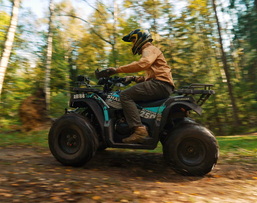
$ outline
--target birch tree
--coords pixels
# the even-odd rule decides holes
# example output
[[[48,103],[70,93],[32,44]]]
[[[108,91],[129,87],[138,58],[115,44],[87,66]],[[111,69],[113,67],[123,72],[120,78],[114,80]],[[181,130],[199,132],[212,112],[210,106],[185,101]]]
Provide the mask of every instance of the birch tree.
[[[45,88],[46,102],[46,106],[48,112],[50,108],[50,75],[51,69],[52,51],[53,34],[52,31],[52,25],[53,7],[53,1],[51,0],[49,2],[49,26],[48,30],[47,45],[46,62],[45,79]]]
[[[13,44],[18,20],[18,13],[21,0],[12,0],[12,11],[10,25],[7,33],[3,51],[1,56],[0,63],[0,96],[1,96],[4,80],[5,75],[9,60]]]

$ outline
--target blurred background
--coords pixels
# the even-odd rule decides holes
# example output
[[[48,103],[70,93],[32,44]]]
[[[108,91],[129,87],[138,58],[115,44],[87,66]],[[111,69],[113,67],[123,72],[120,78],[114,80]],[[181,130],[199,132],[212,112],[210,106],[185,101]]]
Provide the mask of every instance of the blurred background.
[[[154,39],[154,44],[162,50],[171,68],[175,83],[177,88],[193,83],[209,83],[214,84],[215,95],[211,96],[203,107],[204,111],[202,117],[195,117],[218,135],[231,135],[257,131],[257,0],[141,0],[49,0],[45,1],[35,0],[0,0],[0,53],[1,57],[0,74],[0,91],[1,95],[0,106],[0,129],[7,129],[21,125],[25,114],[34,115],[36,119],[43,121],[50,117],[55,118],[64,113],[64,108],[68,107],[69,96],[77,75],[85,75],[90,77],[92,84],[97,83],[93,72],[98,68],[116,67],[138,60],[140,56],[133,56],[131,49],[131,44],[123,42],[120,38],[136,28],[149,29]],[[8,58],[8,49],[10,53]]]

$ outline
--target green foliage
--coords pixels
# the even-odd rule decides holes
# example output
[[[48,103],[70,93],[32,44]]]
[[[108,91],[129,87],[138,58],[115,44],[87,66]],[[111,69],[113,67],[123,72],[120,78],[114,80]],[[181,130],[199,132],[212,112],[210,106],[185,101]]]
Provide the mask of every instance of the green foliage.
[[[210,83],[216,83],[215,75],[216,77],[219,70],[214,67],[218,67],[215,52],[213,51],[214,43],[212,40],[213,36],[208,34],[213,32],[213,28],[209,25],[212,24],[211,17],[211,13],[210,8],[206,7],[206,5],[200,2],[196,1],[190,1],[190,3],[186,9],[182,12],[181,16],[173,17],[172,30],[172,35],[170,35],[170,27],[165,27],[164,31],[168,34],[171,40],[165,39],[162,44],[164,47],[164,52],[167,59],[172,64],[173,68],[173,74],[177,85],[191,83],[206,83],[207,81]],[[209,77],[205,77],[208,75]]]
[[[57,118],[61,116],[65,113],[65,108],[67,108],[70,106],[68,105],[69,99],[69,95],[65,95],[65,93],[59,93],[55,95],[52,95],[51,100],[50,113],[53,118]]]
[[[5,76],[4,90],[2,96],[2,102],[0,108],[0,126],[3,127],[10,125],[14,125],[18,123],[19,123],[19,108],[22,101],[34,91],[33,87],[36,81],[35,76],[29,69],[22,69],[25,67],[29,68],[29,66],[28,62],[24,61],[22,64],[22,59],[20,59],[19,62],[9,64],[9,68],[12,71],[8,71],[6,77]],[[16,70],[17,67],[20,67],[19,71]]]
[[[5,38],[9,23],[10,20],[10,16],[6,13],[4,11],[0,11],[0,56],[2,52],[3,43],[4,45]]]
[[[98,68],[105,67],[106,63],[107,63],[106,58],[106,54],[104,50],[104,46],[102,41],[100,40],[95,40],[95,36],[93,39],[92,35],[85,33],[80,43],[78,44],[79,48],[77,51],[78,55],[76,59],[77,68],[79,72],[85,74],[90,77],[94,77],[94,71]]]
[[[68,96],[73,86],[75,77],[80,74],[89,76],[94,84],[96,80],[93,72],[98,68],[115,67],[127,64],[139,59],[141,56],[134,56],[131,51],[132,44],[121,41],[124,35],[137,28],[150,29],[154,39],[153,43],[162,50],[172,71],[175,82],[177,88],[193,83],[212,83],[216,92],[203,106],[204,111],[202,117],[194,117],[212,130],[218,135],[223,135],[246,131],[253,128],[257,121],[257,99],[256,95],[257,87],[256,83],[257,77],[257,53],[256,49],[257,35],[257,11],[254,6],[254,0],[246,1],[232,0],[230,8],[219,8],[219,12],[223,12],[237,20],[229,24],[232,28],[229,33],[233,33],[234,39],[226,39],[226,52],[230,68],[231,82],[239,110],[240,126],[234,126],[232,109],[228,92],[226,77],[224,73],[220,52],[220,46],[217,33],[217,27],[213,10],[209,1],[203,0],[196,0],[180,1],[181,5],[178,10],[178,3],[165,0],[145,0],[141,1],[129,0],[123,0],[116,10],[110,1],[96,1],[90,4],[94,9],[88,17],[80,17],[79,10],[75,10],[71,2],[66,0],[55,4],[55,13],[53,21],[53,52],[51,68],[51,116],[57,117],[63,113],[65,107],[67,107]],[[1,126],[19,122],[18,111],[21,101],[38,87],[43,87],[45,74],[46,36],[44,29],[37,30],[39,26],[45,27],[48,21],[47,16],[41,21],[31,21],[23,14],[15,40],[15,45],[7,72],[1,106]],[[4,12],[0,10],[0,53],[10,16]],[[33,55],[33,69],[30,63],[30,58],[22,53],[28,52]],[[36,36],[37,41],[31,41],[28,37],[24,37],[25,33]]]
[[[68,62],[65,57],[66,57],[66,51],[62,41],[60,39],[60,34],[58,32],[54,33],[53,42],[53,56],[51,66],[51,91],[54,92],[64,91],[64,90],[68,91],[67,87],[69,75],[69,66]]]

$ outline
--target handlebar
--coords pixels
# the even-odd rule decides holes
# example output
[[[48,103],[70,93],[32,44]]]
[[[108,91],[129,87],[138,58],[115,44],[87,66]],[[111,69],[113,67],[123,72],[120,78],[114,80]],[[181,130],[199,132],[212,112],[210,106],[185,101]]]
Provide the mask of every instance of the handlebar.
[[[110,83],[115,84],[120,83],[124,84],[126,79],[127,78],[122,78],[115,76],[116,77],[112,77],[106,78],[107,77],[102,77],[98,79],[98,85],[99,85],[112,84]]]
[[[110,74],[109,69],[105,69],[101,71],[98,70],[98,68],[95,72],[95,75],[98,80],[98,85],[106,85],[110,87],[110,86],[120,83],[125,86],[126,86],[131,83],[132,80],[126,82],[126,78],[122,78],[117,76],[111,77],[110,78]]]
[[[97,85],[93,86],[89,85],[90,79],[87,77],[79,75],[76,82],[78,86],[78,87],[73,90],[78,91],[87,91],[94,92],[94,91],[98,92],[101,90],[96,90],[92,88],[102,86],[103,88],[103,93],[107,93],[112,91],[115,85],[120,84],[124,85],[125,86],[129,85],[132,81],[136,81],[134,76],[131,80],[127,78],[117,77],[119,76],[110,77],[107,72],[108,68],[102,71],[96,70],[95,73],[96,77],[98,81]],[[195,96],[199,95],[199,97],[197,101],[197,104],[201,106],[211,95],[215,94],[215,91],[211,89],[213,86],[213,84],[208,84],[194,83],[190,85],[182,87],[183,88],[174,91],[174,93],[181,95],[190,96],[188,95]],[[81,88],[82,85],[87,87],[85,88]]]
[[[111,74],[111,73],[110,69],[106,69],[99,71],[97,68],[95,71],[95,75],[97,79],[104,78],[109,78]]]

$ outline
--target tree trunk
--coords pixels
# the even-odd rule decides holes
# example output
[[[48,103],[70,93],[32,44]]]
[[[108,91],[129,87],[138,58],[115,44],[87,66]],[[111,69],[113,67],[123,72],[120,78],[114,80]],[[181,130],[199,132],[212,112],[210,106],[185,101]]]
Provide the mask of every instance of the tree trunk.
[[[114,17],[113,30],[113,40],[112,49],[113,59],[114,67],[118,66],[117,65],[117,52],[116,45],[117,41],[116,43],[117,39],[115,38],[117,38],[116,29],[118,17],[118,9],[116,0],[114,0],[113,5],[114,3],[113,19]]]
[[[46,62],[45,79],[45,88],[44,88],[46,100],[46,108],[49,115],[50,105],[50,74],[51,70],[52,52],[52,43],[53,39],[52,26],[52,22],[53,8],[53,4],[52,0],[50,0],[49,3],[49,13],[50,11],[49,18],[49,27],[48,32],[47,45]]]
[[[21,0],[13,0],[12,5],[12,9],[11,20],[10,25],[8,30],[6,39],[0,61],[0,99],[1,97],[2,89],[5,75],[9,60],[13,43],[16,29],[17,25],[18,17],[18,13]]]
[[[222,56],[222,60],[223,66],[227,81],[227,83],[229,94],[231,101],[233,112],[233,117],[235,126],[238,126],[239,124],[238,111],[235,100],[233,93],[233,89],[231,83],[229,70],[229,66],[227,62],[226,54],[223,47],[223,42],[221,33],[221,29],[218,16],[217,13],[216,4],[216,0],[212,0],[213,7],[215,15],[217,25],[218,29],[219,39],[221,51]]]

